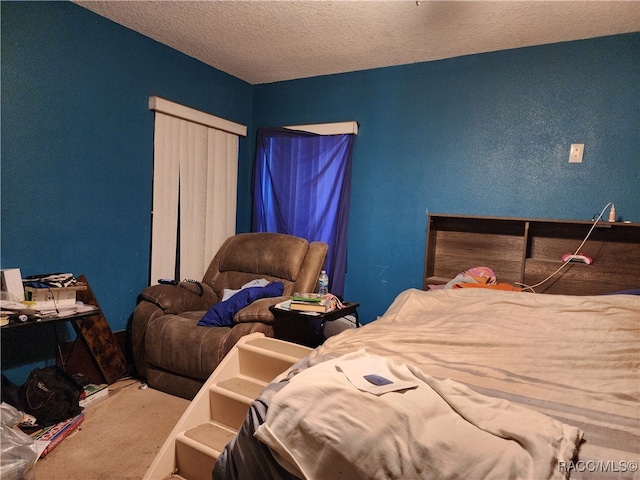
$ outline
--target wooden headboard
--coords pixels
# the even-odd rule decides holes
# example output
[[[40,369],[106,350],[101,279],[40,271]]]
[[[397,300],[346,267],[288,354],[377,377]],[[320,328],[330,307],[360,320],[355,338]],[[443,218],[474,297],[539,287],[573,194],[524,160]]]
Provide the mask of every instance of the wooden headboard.
[[[423,289],[427,290],[429,285],[445,284],[459,273],[473,267],[484,266],[491,268],[495,272],[498,282],[503,283],[533,285],[543,280],[563,264],[562,256],[568,253],[573,254],[589,232],[594,222],[512,218],[429,214],[428,225]],[[580,252],[594,259],[592,265],[571,262],[552,278],[534,290],[538,293],[593,295],[631,289],[640,289],[640,224],[612,223],[599,221]]]

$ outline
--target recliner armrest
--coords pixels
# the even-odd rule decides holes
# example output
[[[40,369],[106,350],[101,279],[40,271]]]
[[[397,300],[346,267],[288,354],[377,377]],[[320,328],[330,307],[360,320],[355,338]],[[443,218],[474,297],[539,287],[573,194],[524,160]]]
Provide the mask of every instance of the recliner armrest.
[[[155,285],[145,288],[140,295],[141,300],[145,300],[154,304],[160,308],[167,314],[178,314],[186,311],[203,310],[208,310],[210,306],[218,301],[218,297],[209,285],[202,283],[202,296],[198,286],[190,282],[182,282],[178,285],[167,285],[165,284]]]
[[[236,313],[234,317],[234,323],[241,323],[258,322],[268,324],[272,324],[274,320],[274,317],[269,308],[271,306],[286,300],[290,299],[290,296],[281,296],[279,297],[269,297],[256,300]]]

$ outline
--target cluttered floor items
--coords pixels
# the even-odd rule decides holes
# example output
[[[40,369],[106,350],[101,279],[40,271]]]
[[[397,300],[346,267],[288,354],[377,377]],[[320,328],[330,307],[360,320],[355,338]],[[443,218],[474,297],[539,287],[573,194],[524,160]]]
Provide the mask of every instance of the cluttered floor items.
[[[36,464],[36,480],[86,480],[90,479],[113,480],[140,480],[145,474],[176,424],[190,404],[189,400],[171,395],[155,390],[136,380],[128,378],[109,385],[107,398],[91,403],[84,411],[84,421],[80,427],[44,458],[39,459]]]
[[[30,472],[38,458],[44,457],[82,424],[84,420],[83,408],[91,402],[108,394],[107,384],[96,385],[88,383],[82,386],[57,366],[33,369],[24,385],[16,386],[2,374],[2,430],[1,451],[2,455],[1,478],[5,479],[18,478],[30,478]]]

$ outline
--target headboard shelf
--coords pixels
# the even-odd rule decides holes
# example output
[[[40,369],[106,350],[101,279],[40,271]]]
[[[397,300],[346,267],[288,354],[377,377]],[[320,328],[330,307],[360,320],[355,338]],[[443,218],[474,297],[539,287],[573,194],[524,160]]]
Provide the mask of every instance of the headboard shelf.
[[[593,222],[538,219],[429,214],[424,271],[424,290],[430,285],[445,284],[459,273],[472,267],[485,266],[493,269],[500,283],[533,285],[543,280],[562,265],[562,255],[575,252],[593,226]],[[640,288],[640,224],[635,224],[599,222],[580,251],[594,260],[592,265],[572,262],[550,280],[534,290],[539,293],[591,295],[623,290]]]

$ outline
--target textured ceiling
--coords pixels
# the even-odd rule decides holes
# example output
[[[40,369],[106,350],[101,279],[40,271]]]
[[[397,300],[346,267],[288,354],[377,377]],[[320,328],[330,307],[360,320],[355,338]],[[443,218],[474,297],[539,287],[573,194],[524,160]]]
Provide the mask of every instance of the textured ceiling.
[[[449,58],[458,56],[623,33],[640,31],[640,1],[526,1],[455,1],[407,0],[378,1],[364,0],[297,0],[261,1],[208,0],[204,1],[74,1],[79,5],[249,83],[256,84]]]

